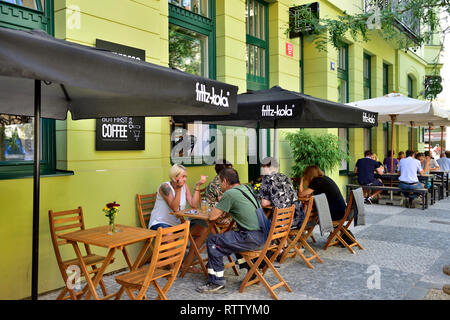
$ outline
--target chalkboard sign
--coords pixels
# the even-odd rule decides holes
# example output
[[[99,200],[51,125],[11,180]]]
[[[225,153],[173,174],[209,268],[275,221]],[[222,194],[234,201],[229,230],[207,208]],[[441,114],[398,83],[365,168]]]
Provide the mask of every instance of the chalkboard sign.
[[[96,121],[96,150],[102,151],[115,150],[145,150],[145,117],[125,117],[103,118]],[[145,61],[145,52],[144,50],[106,41],[98,39],[96,39],[96,47],[101,49],[108,50],[116,54],[141,61]]]
[[[145,150],[145,117],[114,117],[112,118],[105,118],[97,119],[96,128],[96,150],[102,151],[115,150]]]

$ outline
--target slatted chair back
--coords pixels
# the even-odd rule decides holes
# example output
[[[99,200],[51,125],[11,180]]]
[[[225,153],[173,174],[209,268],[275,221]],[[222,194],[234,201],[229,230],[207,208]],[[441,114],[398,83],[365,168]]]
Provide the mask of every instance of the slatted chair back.
[[[61,253],[59,247],[69,243],[63,239],[59,239],[59,235],[85,229],[82,207],[78,207],[77,209],[55,212],[53,210],[49,210],[49,223],[51,236],[54,249],[58,264],[62,263]],[[85,246],[87,254],[91,254],[90,246],[86,245]]]
[[[292,290],[276,268],[274,268],[273,263],[283,248],[287,240],[292,223],[295,210],[295,206],[293,204],[291,207],[285,208],[275,208],[273,215],[271,227],[267,240],[262,250],[243,252],[240,253],[251,268],[244,278],[239,290],[242,293],[246,287],[255,283],[262,282],[268,291],[272,298],[278,300],[278,296],[275,294],[274,290],[279,287],[284,286],[288,292],[292,292]],[[280,282],[275,285],[271,286],[264,277],[265,273],[270,268]],[[263,260],[266,263],[261,272],[257,269]],[[258,275],[256,279],[250,281],[250,277],[254,274]],[[267,256],[268,251],[272,251],[273,253],[270,259]],[[257,258],[256,262],[253,263],[252,259]]]
[[[312,269],[314,268],[310,261],[316,258],[320,263],[324,263],[323,262],[318,255],[314,249],[310,247],[306,240],[309,236],[309,234],[305,232],[307,226],[310,220],[314,203],[314,196],[302,200],[302,204],[305,212],[305,217],[303,222],[299,229],[291,230],[287,239],[288,245],[284,250],[279,263],[284,263],[287,258],[293,258],[298,254],[304,262]],[[311,257],[307,258],[306,256],[301,250],[302,247],[309,251]]]
[[[167,228],[158,228],[153,249],[153,254],[149,266],[145,266],[125,274],[116,277],[117,282],[123,286],[127,293],[132,299],[141,300],[146,298],[146,293],[150,283],[155,287],[159,299],[167,300],[167,293],[176,278],[185,253],[188,240],[189,226],[189,220],[179,225]],[[163,288],[155,281],[160,278],[168,278]],[[135,296],[132,291],[132,289],[140,291]]]
[[[352,192],[348,201],[344,216],[341,220],[337,222],[333,222],[334,227],[334,231],[330,234],[324,247],[324,251],[330,246],[338,244],[339,242],[347,248],[350,253],[355,254],[353,247],[356,246],[361,250],[363,250],[363,248],[359,243],[354,237],[354,236],[349,233],[348,229],[353,221],[354,217],[349,215],[353,210],[353,204],[355,200],[354,192]],[[345,234],[348,240],[349,238],[353,243],[349,244],[341,237]],[[362,187],[357,189],[361,189],[360,193],[362,191]]]
[[[153,193],[149,194],[136,194],[139,217],[140,223],[142,228],[148,228],[149,220],[150,220],[151,212],[153,209],[156,201],[157,193]]]

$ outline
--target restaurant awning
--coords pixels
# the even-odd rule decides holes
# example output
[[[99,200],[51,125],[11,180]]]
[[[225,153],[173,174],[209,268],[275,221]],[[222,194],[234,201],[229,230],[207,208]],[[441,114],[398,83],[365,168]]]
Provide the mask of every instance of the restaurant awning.
[[[370,128],[378,125],[378,117],[377,113],[352,107],[292,91],[286,90],[278,86],[265,90],[250,92],[238,95],[238,113],[224,116],[209,116],[205,115],[199,116],[174,117],[174,122],[188,122],[201,121],[205,123],[220,125],[235,126],[251,128],[267,128]]]
[[[125,57],[106,51],[53,38],[44,32],[39,30],[27,31],[0,28],[0,114],[34,116],[34,160],[39,158],[41,149],[40,118],[65,119],[69,109],[73,119],[86,119],[122,116],[163,116],[204,114],[215,115],[222,115],[237,111],[237,87],[217,81],[188,74],[180,71]],[[39,216],[40,182],[40,161],[34,161],[33,192],[33,227],[31,293],[32,299],[37,299],[38,289]]]
[[[25,31],[0,28],[0,113],[33,116],[34,79],[42,80],[42,118],[65,119],[69,109],[73,119],[83,119],[122,116],[157,116],[207,114],[212,115],[233,113],[237,112],[236,99],[238,88],[232,85],[186,73],[181,71],[118,55],[111,52],[57,39],[40,30]]]

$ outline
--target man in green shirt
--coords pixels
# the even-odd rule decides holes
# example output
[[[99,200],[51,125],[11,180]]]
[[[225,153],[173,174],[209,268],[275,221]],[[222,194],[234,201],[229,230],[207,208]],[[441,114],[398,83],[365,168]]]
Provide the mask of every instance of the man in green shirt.
[[[255,198],[248,189],[244,185],[240,185],[239,177],[237,171],[231,168],[227,168],[222,170],[219,174],[222,189],[224,192],[222,197],[210,214],[209,220],[214,221],[228,214],[236,221],[237,229],[224,233],[209,236],[206,242],[208,257],[208,279],[206,285],[199,286],[196,290],[201,293],[226,293],[225,285],[223,257],[238,253],[244,251],[249,251],[261,249],[265,243],[265,236],[260,228],[256,211],[256,201],[254,204],[242,194],[242,190],[253,201]]]

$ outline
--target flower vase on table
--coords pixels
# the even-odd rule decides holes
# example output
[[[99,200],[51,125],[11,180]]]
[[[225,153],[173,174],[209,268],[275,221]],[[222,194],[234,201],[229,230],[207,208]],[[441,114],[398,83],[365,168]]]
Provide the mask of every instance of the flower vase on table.
[[[106,214],[104,215],[109,218],[108,233],[106,234],[111,235],[120,231],[115,227],[115,218],[119,210],[118,211],[119,204],[115,202],[111,203],[109,203],[104,207],[102,211]]]

